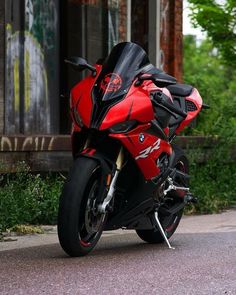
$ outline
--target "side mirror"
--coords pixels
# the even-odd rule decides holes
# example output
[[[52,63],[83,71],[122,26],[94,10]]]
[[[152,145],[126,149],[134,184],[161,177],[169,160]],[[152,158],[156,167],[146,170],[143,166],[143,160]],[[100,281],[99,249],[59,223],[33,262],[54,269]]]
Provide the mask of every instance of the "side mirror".
[[[166,87],[170,85],[174,85],[178,82],[177,81],[174,77],[167,74],[163,72],[160,72],[160,73],[148,75],[149,74],[145,74],[139,77],[135,85],[137,86],[141,85],[144,80],[151,80],[156,86],[161,88]]]
[[[89,64],[88,64],[86,60],[80,57],[72,57],[68,59],[65,59],[65,63],[66,63],[72,66],[72,68],[79,71],[83,71],[83,70],[87,69],[91,71],[96,75],[96,68]]]

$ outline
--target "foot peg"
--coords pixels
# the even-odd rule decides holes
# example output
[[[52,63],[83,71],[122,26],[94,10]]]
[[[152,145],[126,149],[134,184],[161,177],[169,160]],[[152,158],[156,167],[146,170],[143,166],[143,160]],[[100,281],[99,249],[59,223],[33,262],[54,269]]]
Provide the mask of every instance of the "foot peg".
[[[160,222],[158,216],[158,212],[155,212],[154,215],[155,219],[154,217],[156,225],[163,237],[168,246],[169,249],[175,249],[175,248],[171,246],[169,241]]]
[[[186,194],[184,199],[185,203],[191,203],[195,204],[198,203],[198,198],[193,195],[194,194],[188,193]]]

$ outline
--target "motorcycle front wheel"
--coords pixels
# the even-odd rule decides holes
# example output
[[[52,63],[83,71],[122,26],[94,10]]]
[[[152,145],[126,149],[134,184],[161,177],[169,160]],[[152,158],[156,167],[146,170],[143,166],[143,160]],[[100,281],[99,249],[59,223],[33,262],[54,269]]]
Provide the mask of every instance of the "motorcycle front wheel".
[[[99,190],[99,186],[101,183],[101,168],[95,160],[87,158],[79,158],[76,159],[65,184],[60,199],[58,217],[58,235],[61,246],[68,255],[73,257],[84,256],[88,254],[96,245],[102,233],[106,220],[106,214],[98,213],[95,207],[95,201]]]

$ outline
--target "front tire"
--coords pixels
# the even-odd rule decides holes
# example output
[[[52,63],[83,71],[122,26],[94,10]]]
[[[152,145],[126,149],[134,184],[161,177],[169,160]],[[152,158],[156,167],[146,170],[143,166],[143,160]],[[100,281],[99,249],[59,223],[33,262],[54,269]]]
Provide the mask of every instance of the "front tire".
[[[98,193],[100,182],[101,172],[99,164],[95,160],[87,158],[77,158],[75,161],[62,192],[59,204],[58,223],[58,235],[60,243],[64,251],[70,256],[74,257],[87,255],[96,245],[102,233],[106,220],[106,214],[97,213],[94,206],[96,197]]]
[[[168,239],[173,235],[177,228],[179,224],[183,214],[183,208],[175,214],[167,216],[159,215],[160,221],[163,228]],[[175,145],[173,147],[175,154],[175,158],[174,167],[179,170],[187,174],[189,173],[189,162],[182,149]],[[151,243],[161,243],[165,241],[160,231],[156,231],[154,228],[150,230],[136,230],[139,237],[146,242]],[[184,196],[176,196],[176,192],[171,192],[167,195],[170,200],[167,204],[170,208],[174,206],[176,201],[179,197],[180,199]],[[188,183],[184,182],[176,177],[174,180],[177,185],[187,187]]]

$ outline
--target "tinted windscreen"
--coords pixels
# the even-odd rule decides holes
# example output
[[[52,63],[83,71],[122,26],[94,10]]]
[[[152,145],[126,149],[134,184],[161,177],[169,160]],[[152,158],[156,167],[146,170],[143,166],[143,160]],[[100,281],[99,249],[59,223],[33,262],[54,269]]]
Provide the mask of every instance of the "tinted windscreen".
[[[97,79],[96,86],[94,86],[93,92],[96,99],[105,101],[121,96],[125,95],[128,91],[136,75],[141,72],[142,68],[146,65],[150,63],[147,55],[145,51],[138,45],[134,43],[129,42],[125,42],[117,45],[113,48],[110,54],[107,58],[103,64],[103,68],[100,74]]]

